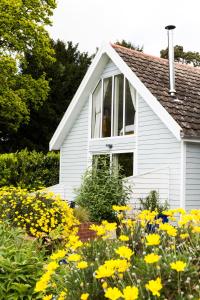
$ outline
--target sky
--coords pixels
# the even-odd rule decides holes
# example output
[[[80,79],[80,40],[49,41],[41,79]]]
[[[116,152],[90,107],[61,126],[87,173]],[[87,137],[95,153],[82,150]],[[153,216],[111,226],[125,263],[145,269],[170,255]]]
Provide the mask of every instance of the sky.
[[[174,34],[174,44],[182,45],[186,51],[190,50],[200,52],[200,19],[199,15],[200,7],[200,0],[169,0],[165,1],[161,0],[71,0],[57,0],[58,4],[52,19],[53,25],[49,30],[50,36],[54,39],[60,39],[66,42],[71,41],[79,44],[79,50],[92,54],[96,51],[96,47],[100,47],[104,42],[114,42],[118,40],[124,39],[137,45],[144,46],[144,52],[152,55],[159,56],[160,50],[167,47],[167,34],[165,28],[166,25],[172,24],[176,26]]]

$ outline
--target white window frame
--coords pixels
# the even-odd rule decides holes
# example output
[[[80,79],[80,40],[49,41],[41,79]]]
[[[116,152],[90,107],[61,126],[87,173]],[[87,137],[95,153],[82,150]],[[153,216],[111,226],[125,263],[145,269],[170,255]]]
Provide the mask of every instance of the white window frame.
[[[99,151],[90,153],[90,158],[92,163],[92,160],[93,156],[100,155],[109,155],[110,157],[110,168],[112,165],[112,156],[118,154],[129,153],[133,153],[133,173],[130,177],[137,175],[136,174],[136,158],[135,151],[131,150],[127,150],[123,149],[124,150],[117,150],[103,151]],[[129,177],[125,177],[125,178],[129,178]]]
[[[135,126],[134,134],[126,135],[125,134],[125,118],[126,98],[126,80],[128,80],[125,76],[125,75],[119,72],[115,72],[114,74],[104,75],[106,76],[101,76],[100,80],[97,83],[97,84],[91,93],[91,103],[90,108],[91,106],[90,113],[90,125],[89,136],[89,140],[109,139],[114,138],[123,138],[129,136],[129,137],[136,136],[137,132],[136,131],[136,117],[134,122]],[[119,136],[120,135],[113,135],[114,131],[114,119],[113,121],[114,113],[114,98],[115,80],[115,76],[119,75],[122,74],[123,76],[123,82],[124,86],[123,93],[123,135]],[[103,110],[103,97],[104,93],[103,88],[104,90],[104,80],[109,78],[112,78],[112,88],[111,107],[111,136],[109,137],[102,137],[102,130]],[[92,123],[93,103],[93,94],[96,88],[100,81],[101,81],[101,118],[100,127],[101,125],[100,132],[100,137],[98,138],[93,138],[92,135]],[[136,108],[137,106],[137,96],[136,98]],[[135,116],[137,113],[137,111],[135,111]]]

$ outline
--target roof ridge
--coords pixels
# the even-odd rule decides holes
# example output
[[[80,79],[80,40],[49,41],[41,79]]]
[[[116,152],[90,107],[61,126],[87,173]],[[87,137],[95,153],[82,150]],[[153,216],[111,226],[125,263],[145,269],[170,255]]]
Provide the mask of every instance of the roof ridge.
[[[168,64],[168,60],[163,58],[158,57],[153,55],[141,52],[133,49],[127,48],[123,46],[111,43],[111,46],[114,48],[120,48],[125,51],[128,52],[134,53],[142,57],[146,58],[150,58],[165,64]],[[190,65],[183,64],[176,62],[175,61],[175,66],[179,68],[180,69],[187,69],[191,70],[196,73],[200,73],[200,69],[199,67],[195,67]]]

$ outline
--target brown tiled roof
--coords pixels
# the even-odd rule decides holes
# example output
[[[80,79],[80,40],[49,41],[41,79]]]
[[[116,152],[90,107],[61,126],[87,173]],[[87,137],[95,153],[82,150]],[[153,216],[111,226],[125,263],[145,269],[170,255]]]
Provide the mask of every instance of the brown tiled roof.
[[[174,99],[169,93],[169,83],[168,60],[163,59],[149,55],[133,50],[116,45],[112,45],[120,56],[143,83],[177,122],[182,129],[183,136],[196,138],[200,136],[200,68],[196,68],[186,65],[175,63],[175,80],[176,96]]]

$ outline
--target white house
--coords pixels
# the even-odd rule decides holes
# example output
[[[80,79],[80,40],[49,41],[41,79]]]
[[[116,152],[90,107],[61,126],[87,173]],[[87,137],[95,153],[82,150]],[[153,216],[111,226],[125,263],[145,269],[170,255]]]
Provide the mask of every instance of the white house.
[[[152,190],[159,190],[160,197],[169,201],[172,207],[182,207],[187,209],[200,208],[200,69],[176,63],[175,72],[176,92],[174,96],[169,93],[169,82],[168,61],[116,45],[108,45],[104,46],[99,50],[50,142],[50,150],[60,150],[60,178],[58,184],[50,188],[54,192],[61,194],[63,198],[71,201],[75,197],[74,188],[79,187],[83,173],[91,162],[91,157],[98,155],[109,155],[111,160],[124,166],[127,178],[133,183],[134,192],[132,198],[133,203],[140,197],[144,197]]]

